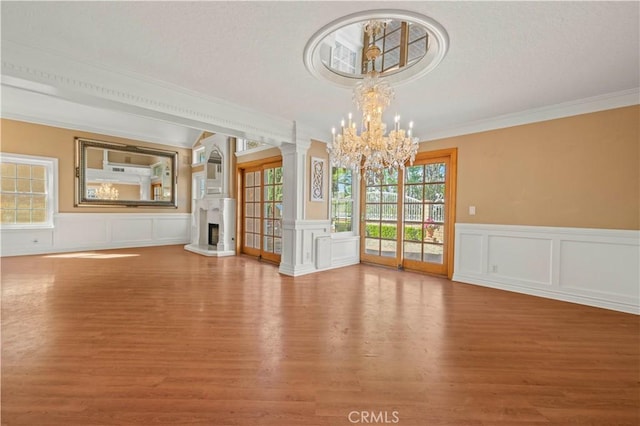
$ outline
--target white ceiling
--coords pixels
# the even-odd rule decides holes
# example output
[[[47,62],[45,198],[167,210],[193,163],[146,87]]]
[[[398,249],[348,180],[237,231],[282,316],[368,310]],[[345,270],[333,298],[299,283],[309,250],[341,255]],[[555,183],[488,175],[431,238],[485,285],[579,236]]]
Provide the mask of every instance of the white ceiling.
[[[301,123],[330,135],[330,131],[348,111],[354,111],[350,90],[317,80],[308,73],[303,63],[303,50],[310,37],[323,26],[344,15],[368,9],[402,9],[426,15],[438,21],[448,32],[450,44],[448,54],[436,69],[421,79],[396,87],[396,98],[390,108],[388,122],[396,111],[405,119],[415,120],[415,134],[425,140],[470,129],[474,124],[516,114],[540,111],[552,106],[578,104],[588,99],[598,99],[630,93],[636,98],[640,84],[640,2],[325,2],[2,2],[2,40],[40,49],[108,70],[135,74],[163,84],[168,83],[211,98],[219,99],[276,117]],[[21,102],[20,96],[6,96],[3,91],[3,112]],[[28,109],[28,102],[23,99],[20,108]]]

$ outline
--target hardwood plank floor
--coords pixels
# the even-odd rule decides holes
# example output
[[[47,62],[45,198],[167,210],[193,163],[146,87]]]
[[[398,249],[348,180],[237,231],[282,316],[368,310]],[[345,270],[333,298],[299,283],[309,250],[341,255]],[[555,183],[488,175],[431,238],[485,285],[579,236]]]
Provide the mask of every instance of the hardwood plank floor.
[[[410,425],[639,425],[639,320],[637,316],[474,286],[418,274],[361,265],[295,278],[279,275],[276,266],[246,257],[208,258],[184,251],[181,245],[2,259],[2,425],[200,424],[213,425],[346,425],[367,423]]]

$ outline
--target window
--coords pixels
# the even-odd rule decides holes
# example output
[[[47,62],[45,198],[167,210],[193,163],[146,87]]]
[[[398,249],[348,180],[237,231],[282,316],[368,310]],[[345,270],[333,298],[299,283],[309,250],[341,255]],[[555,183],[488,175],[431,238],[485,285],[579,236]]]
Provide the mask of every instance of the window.
[[[353,221],[354,213],[353,209],[354,203],[354,195],[353,190],[354,188],[352,180],[353,176],[353,170],[345,168],[336,167],[332,168],[331,183],[331,226],[332,232],[353,232]]]
[[[0,161],[1,170],[0,175],[1,182],[0,197],[1,216],[0,223],[3,228],[20,228],[53,227],[53,215],[57,208],[56,184],[57,180],[57,159],[51,158],[27,156],[15,154],[0,154]]]
[[[332,50],[332,62],[331,67],[339,71],[352,74],[355,73],[356,67],[356,53],[340,42],[336,41],[335,46]]]
[[[367,47],[375,44],[380,48],[381,54],[376,60],[375,65],[375,69],[381,73],[391,72],[403,67],[409,66],[417,62],[426,55],[429,45],[428,33],[424,27],[403,21],[396,21],[394,20],[389,22],[385,28],[381,33],[371,39],[365,33],[364,42],[364,46]],[[365,73],[370,70],[370,64],[363,55],[362,64],[362,72]]]

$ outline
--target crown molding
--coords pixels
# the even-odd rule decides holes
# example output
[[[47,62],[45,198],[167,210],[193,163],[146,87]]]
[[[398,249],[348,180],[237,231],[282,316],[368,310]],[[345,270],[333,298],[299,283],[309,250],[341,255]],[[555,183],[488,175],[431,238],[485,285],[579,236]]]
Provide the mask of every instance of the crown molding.
[[[132,132],[111,128],[88,125],[77,122],[71,122],[55,120],[40,116],[36,117],[7,111],[3,109],[1,118],[42,125],[66,129],[86,132],[141,141],[150,142],[158,145],[162,145],[173,148],[174,147],[191,148],[192,141],[189,140],[180,142],[174,141],[167,141],[167,139],[154,136],[147,133],[139,132]],[[193,131],[196,132],[195,128]]]
[[[476,121],[463,125],[433,132],[426,138],[421,140],[424,142],[475,133],[522,125],[590,113],[640,104],[640,87],[632,89],[595,96],[543,107],[537,108]]]
[[[2,49],[2,84],[32,91],[87,105],[118,110],[191,127],[274,144],[291,141],[294,130],[293,121],[270,116],[223,100],[207,97],[180,87],[132,73],[112,70],[86,63],[51,52],[3,40]]]

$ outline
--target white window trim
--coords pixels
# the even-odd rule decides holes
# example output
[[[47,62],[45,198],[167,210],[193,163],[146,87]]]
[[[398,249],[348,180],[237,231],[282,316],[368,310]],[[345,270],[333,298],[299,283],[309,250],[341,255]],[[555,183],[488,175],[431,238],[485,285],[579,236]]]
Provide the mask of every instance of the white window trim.
[[[336,239],[347,238],[359,236],[360,220],[360,200],[359,196],[360,188],[360,181],[358,178],[358,171],[351,170],[352,174],[352,230],[350,231],[337,232],[331,231],[331,238]],[[329,193],[328,212],[329,222],[332,223],[332,203],[333,195],[331,178],[332,180],[334,166],[331,166],[329,172]]]
[[[47,171],[47,197],[48,205],[47,213],[48,221],[45,223],[31,224],[0,224],[0,229],[50,229],[54,228],[54,217],[58,212],[58,159],[56,158],[18,154],[4,152],[0,154],[0,162],[10,162],[22,164],[39,165],[45,166]]]

